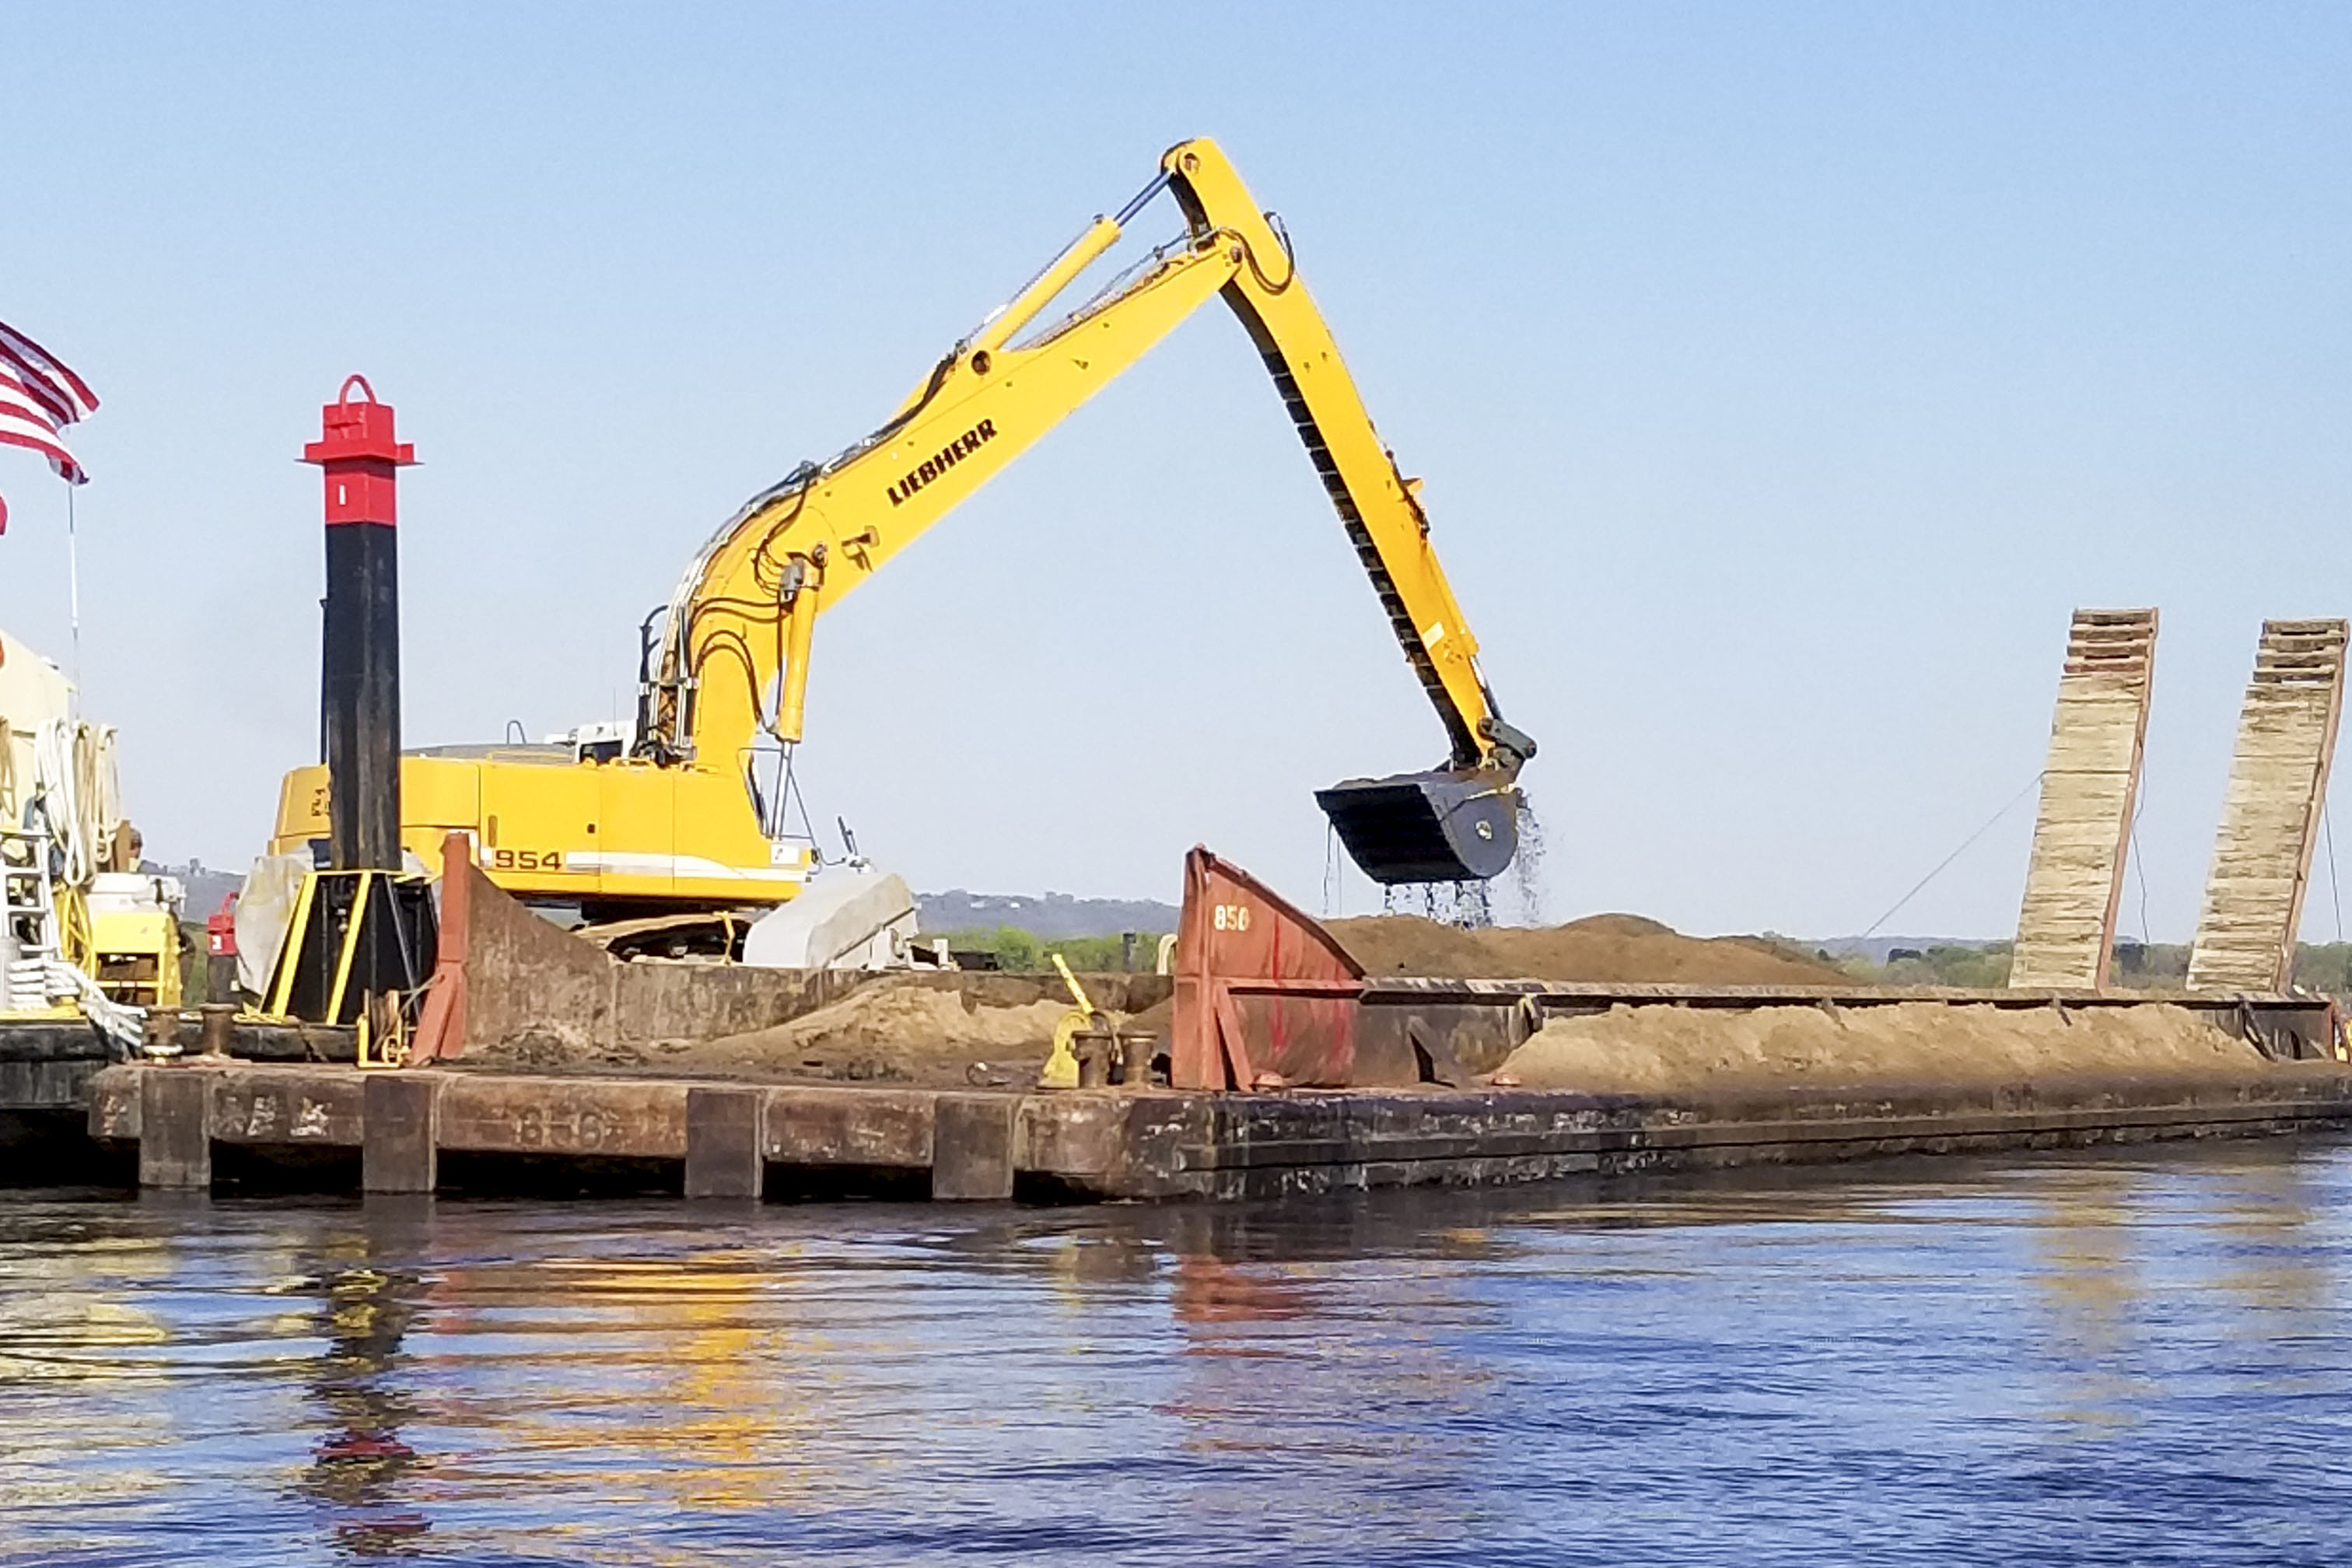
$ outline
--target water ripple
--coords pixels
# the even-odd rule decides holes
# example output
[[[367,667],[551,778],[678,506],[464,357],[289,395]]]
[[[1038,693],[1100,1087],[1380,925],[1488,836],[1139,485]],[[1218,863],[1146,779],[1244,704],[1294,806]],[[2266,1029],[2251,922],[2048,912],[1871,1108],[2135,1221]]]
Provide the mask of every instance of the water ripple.
[[[383,1557],[469,1563],[908,1563],[956,1558],[1046,1563],[2263,1563],[2339,1561],[2352,1508],[2335,1458],[2352,1436],[2352,1321],[2346,1316],[2352,1156],[2336,1144],[2249,1143],[2201,1149],[1498,1193],[1394,1194],[1268,1208],[952,1209],[866,1205],[709,1211],[688,1205],[131,1201],[44,1194],[0,1197],[0,1563],[304,1563]]]

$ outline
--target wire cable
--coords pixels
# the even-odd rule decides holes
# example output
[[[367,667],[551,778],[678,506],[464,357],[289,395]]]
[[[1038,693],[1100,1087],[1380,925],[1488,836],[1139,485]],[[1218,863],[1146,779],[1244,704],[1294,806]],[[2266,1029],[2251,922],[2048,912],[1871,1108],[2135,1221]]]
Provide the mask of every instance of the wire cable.
[[[1865,940],[1878,931],[1915,897],[1987,833],[2040,784],[2043,774],[2038,770],[2017,793],[1864,931],[1860,940]]]
[[[2132,816],[2128,825],[2126,848],[2128,865],[2137,882],[2140,939],[2143,949],[2150,944],[2147,906],[2148,894],[2144,861],[2137,846],[2137,826],[2145,807],[2146,800],[2144,793],[2136,789]]]
[[[2323,837],[2326,842],[2330,875],[2332,905],[2334,909],[2335,938],[2338,945],[2344,942],[2340,896],[2335,852],[2333,847],[2331,815],[2326,801],[2322,801]]]

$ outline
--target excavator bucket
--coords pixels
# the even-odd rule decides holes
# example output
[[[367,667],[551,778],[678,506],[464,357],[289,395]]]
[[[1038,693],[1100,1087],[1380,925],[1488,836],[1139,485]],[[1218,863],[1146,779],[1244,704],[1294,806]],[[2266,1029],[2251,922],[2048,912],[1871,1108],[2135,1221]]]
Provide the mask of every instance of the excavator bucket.
[[[1497,876],[1508,864],[1517,850],[1519,793],[1507,775],[1486,770],[1440,771],[1347,781],[1316,793],[1316,798],[1355,862],[1372,879],[1382,884],[1483,880]]]

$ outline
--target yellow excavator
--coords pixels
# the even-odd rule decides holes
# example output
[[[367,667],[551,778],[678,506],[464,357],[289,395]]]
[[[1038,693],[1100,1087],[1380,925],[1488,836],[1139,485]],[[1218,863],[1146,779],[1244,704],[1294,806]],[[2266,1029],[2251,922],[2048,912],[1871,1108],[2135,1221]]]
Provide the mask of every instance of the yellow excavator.
[[[807,463],[752,499],[693,557],[668,604],[640,628],[640,693],[634,724],[574,732],[566,743],[412,752],[402,758],[402,842],[435,871],[448,831],[469,831],[481,869],[525,902],[576,906],[591,922],[777,904],[796,896],[819,862],[811,835],[789,831],[791,753],[800,742],[816,620],[1210,300],[1222,296],[1256,345],[1451,744],[1445,765],[1433,771],[1347,782],[1316,795],[1354,860],[1382,884],[1483,880],[1501,872],[1517,848],[1519,770],[1537,748],[1502,718],[1478,665],[1477,646],[1436,558],[1417,490],[1380,440],[1324,320],[1307,292],[1278,217],[1259,209],[1216,144],[1202,138],[1170,149],[1156,178],[1115,216],[1099,216],[1026,287],[943,355],[886,424],[828,463]],[[1181,206],[1186,230],[1049,325],[1025,331],[1162,192]],[[272,850],[297,854],[328,836],[326,769],[311,765],[286,775]]]

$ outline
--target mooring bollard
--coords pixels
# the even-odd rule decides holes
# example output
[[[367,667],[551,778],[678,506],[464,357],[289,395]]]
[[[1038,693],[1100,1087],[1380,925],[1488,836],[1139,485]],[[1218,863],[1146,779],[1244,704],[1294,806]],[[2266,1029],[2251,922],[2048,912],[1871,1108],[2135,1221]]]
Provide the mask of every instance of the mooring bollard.
[[[234,1037],[235,1020],[240,1008],[233,1002],[208,1002],[200,1006],[201,1026],[200,1039],[202,1053],[207,1057],[225,1058],[230,1057]]]
[[[1144,1088],[1150,1085],[1154,1037],[1150,1035],[1130,1032],[1118,1036],[1120,1070],[1117,1081],[1128,1088]]]
[[[940,1095],[935,1100],[932,1166],[932,1196],[935,1201],[1003,1201],[1012,1198],[1014,1185],[1014,1134],[1020,1102],[1016,1095]]]
[[[183,1053],[179,1039],[182,1019],[178,1010],[157,1006],[148,1009],[142,1024],[142,1053],[150,1058],[160,1060],[175,1058]]]
[[[688,1090],[686,1125],[687,1142],[684,1190],[688,1198],[759,1198],[762,1193],[765,1165],[762,1089],[694,1086]]]

